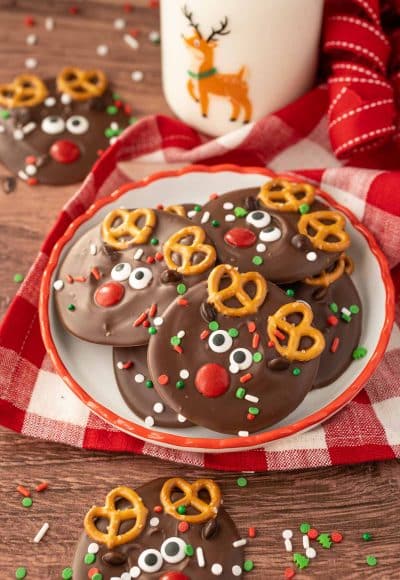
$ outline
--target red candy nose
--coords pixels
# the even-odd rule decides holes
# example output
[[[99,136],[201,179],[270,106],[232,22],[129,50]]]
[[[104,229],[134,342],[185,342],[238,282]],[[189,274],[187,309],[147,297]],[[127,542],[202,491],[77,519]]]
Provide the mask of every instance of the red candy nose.
[[[66,140],[58,140],[53,143],[50,149],[50,154],[53,159],[58,162],[66,164],[71,163],[77,160],[80,156],[80,150],[78,146],[74,143],[70,141]]]
[[[190,577],[185,574],[181,572],[176,572],[172,571],[166,573],[161,576],[160,580],[190,580]]]
[[[228,373],[226,369],[218,364],[213,363],[209,363],[202,366],[197,372],[195,379],[195,385],[198,391],[204,396],[210,398],[218,397],[224,394],[228,390],[230,381]]]
[[[94,299],[97,305],[103,307],[110,307],[115,305],[120,302],[124,295],[125,291],[124,286],[118,282],[111,281],[101,285],[95,292]]]
[[[252,231],[246,228],[232,228],[225,234],[224,238],[225,242],[232,246],[237,247],[241,247],[243,248],[252,246],[256,242],[257,238],[256,234]]]

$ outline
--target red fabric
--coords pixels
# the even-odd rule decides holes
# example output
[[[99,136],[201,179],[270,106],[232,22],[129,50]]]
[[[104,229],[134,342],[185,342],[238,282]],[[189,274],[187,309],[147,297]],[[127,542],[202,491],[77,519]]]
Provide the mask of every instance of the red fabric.
[[[328,83],[316,88],[285,109],[218,139],[210,140],[176,120],[158,116],[144,119],[126,131],[97,163],[77,193],[63,209],[5,317],[0,332],[0,424],[21,433],[86,448],[147,454],[160,458],[210,468],[235,471],[284,470],[388,459],[400,456],[400,155],[397,136],[397,107],[392,87],[400,57],[389,53],[386,42],[381,38],[383,28],[380,22],[378,0],[330,0],[327,6],[324,49],[329,67]],[[396,321],[385,357],[363,391],[346,407],[323,425],[308,432],[269,444],[257,450],[218,455],[173,451],[140,441],[120,432],[91,413],[68,389],[54,371],[41,341],[37,311],[40,280],[52,248],[71,222],[96,200],[109,194],[128,179],[116,165],[123,160],[153,161],[167,169],[169,163],[187,164],[191,163],[212,164],[229,162],[244,165],[268,167],[277,172],[290,170],[319,184],[334,197],[338,189],[347,193],[347,204],[374,234],[389,261],[398,299]],[[343,41],[345,30],[357,44],[357,50],[345,50],[336,41]],[[394,2],[384,2],[383,21],[389,22],[396,7]],[[395,30],[391,30],[389,37],[392,45],[400,44]],[[377,58],[366,58],[361,46],[376,54]],[[341,15],[350,16],[352,20],[336,18]],[[339,158],[333,154],[330,139]],[[368,23],[367,29],[361,25],[360,20]],[[386,126],[391,130],[377,132]],[[374,136],[362,137],[374,131]]]

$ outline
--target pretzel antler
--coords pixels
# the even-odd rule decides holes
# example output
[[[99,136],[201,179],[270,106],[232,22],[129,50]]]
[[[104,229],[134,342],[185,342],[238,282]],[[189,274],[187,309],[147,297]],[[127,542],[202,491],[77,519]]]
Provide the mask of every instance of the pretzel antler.
[[[225,15],[225,19],[220,21],[220,28],[216,30],[213,27],[210,34],[207,38],[206,41],[207,43],[214,39],[217,35],[222,36],[230,34],[230,30],[226,30],[226,29],[228,25],[228,19]]]
[[[203,37],[200,31],[198,22],[196,25],[193,21],[193,12],[189,12],[189,10],[186,4],[182,7],[182,11],[184,15],[189,22],[191,26],[195,29],[197,34],[199,38],[203,39]]]

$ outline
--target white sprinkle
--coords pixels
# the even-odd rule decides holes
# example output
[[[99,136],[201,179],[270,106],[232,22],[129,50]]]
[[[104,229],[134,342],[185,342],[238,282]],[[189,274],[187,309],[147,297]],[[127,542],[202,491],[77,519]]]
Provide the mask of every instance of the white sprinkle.
[[[38,63],[37,59],[33,57],[30,57],[25,60],[25,67],[28,69],[34,69],[37,67]]]
[[[130,573],[131,578],[137,578],[140,576],[141,572],[140,568],[136,566],[135,566],[131,568],[129,573]]]
[[[211,567],[211,571],[213,575],[218,576],[222,575],[223,569],[222,565],[218,563],[214,563]]]
[[[98,56],[105,56],[107,55],[109,51],[109,47],[107,45],[103,44],[99,45],[98,45],[96,49],[96,52]]]
[[[177,334],[178,338],[183,338],[185,335],[185,331],[183,330],[179,330]]]
[[[87,552],[93,554],[97,554],[99,550],[99,545],[95,542],[91,543],[90,543],[87,549]]]
[[[2,125],[0,125],[0,133],[4,133],[5,131],[5,127]]]
[[[154,418],[151,416],[147,416],[144,421],[146,426],[149,427],[155,426],[154,425]]]
[[[186,369],[182,369],[179,374],[180,378],[185,380],[185,379],[189,378],[189,371]]]
[[[312,559],[316,557],[316,550],[312,547],[308,547],[306,551],[306,556],[311,559]]]
[[[260,244],[257,244],[256,248],[257,252],[264,252],[266,249],[266,245],[262,243],[258,243]]]
[[[235,221],[236,218],[234,214],[226,214],[225,217],[225,221],[227,222],[231,222]]]
[[[184,416],[180,414],[177,415],[178,422],[183,423],[187,421],[187,418]]]
[[[201,568],[205,567],[205,562],[204,553],[202,547],[197,547],[196,550],[196,555],[198,566]]]
[[[50,96],[45,99],[44,104],[47,107],[51,107],[55,106],[56,102],[56,99],[54,97]]]
[[[232,568],[232,572],[233,576],[237,576],[236,577],[240,576],[242,572],[242,568],[238,565],[234,565]]]
[[[123,39],[124,41],[128,46],[134,50],[137,50],[139,47],[139,43],[135,37],[129,34],[124,34]]]
[[[124,366],[124,365],[123,361],[118,361],[117,363],[117,367],[119,370],[123,370]]]
[[[23,180],[27,180],[28,178],[28,177],[24,171],[20,170],[18,172],[18,177]]]
[[[317,256],[316,252],[312,251],[306,254],[306,259],[311,262],[315,261],[317,260]]]
[[[161,317],[159,316],[155,318],[154,318],[153,322],[154,326],[158,326],[157,327],[162,325],[164,321],[165,320]]]
[[[165,407],[164,407],[163,403],[159,402],[156,402],[153,407],[153,411],[158,414],[162,413],[163,412]]]
[[[53,288],[57,291],[58,291],[64,288],[64,282],[62,280],[58,279],[59,280],[54,281],[53,286]]]
[[[352,314],[350,310],[345,307],[344,306],[341,310],[341,313],[348,316],[352,316],[350,315]]]
[[[60,98],[61,102],[63,105],[67,105],[71,104],[72,100],[72,98],[69,94],[65,93],[63,93]]]
[[[136,260],[140,260],[143,255],[144,251],[143,249],[138,249],[135,253],[133,257],[135,261]]]
[[[114,121],[115,122],[111,122],[110,127],[110,128],[114,130],[118,130],[119,129],[119,125],[118,123]]]
[[[34,34],[29,34],[26,38],[26,44],[30,46],[36,45],[38,40],[37,36]]]
[[[49,528],[49,524],[48,523],[44,523],[41,528],[38,532],[34,538],[33,542],[35,543],[39,543],[47,532]]]
[[[157,527],[159,525],[160,521],[158,517],[152,517],[149,522],[149,525],[152,527]]]
[[[131,73],[131,77],[134,82],[139,82],[143,81],[144,75],[143,71],[139,70],[136,70]]]
[[[234,204],[231,202],[225,202],[223,205],[223,209],[228,210],[232,210],[234,208]]]
[[[187,217],[191,219],[192,218],[197,214],[197,213],[199,213],[194,210],[191,210],[187,212]]]
[[[13,131],[13,136],[15,140],[19,141],[24,139],[24,133],[22,129],[18,128]]]
[[[139,383],[143,383],[145,378],[143,374],[139,373],[137,374],[136,374],[134,378],[135,380],[135,382]]]
[[[246,394],[244,398],[248,401],[253,403],[257,403],[259,402],[259,398],[257,396],[249,395],[251,394]]]
[[[247,437],[249,436],[249,432],[245,430],[242,430],[238,432],[238,436],[241,437]]]
[[[112,145],[117,141],[118,137],[119,136],[114,136],[109,139],[109,144]]]
[[[231,363],[230,367],[229,368],[230,373],[234,374],[238,374],[240,369],[239,370],[239,366],[235,363]]]
[[[46,30],[50,31],[54,30],[55,24],[55,22],[53,18],[49,17],[48,16],[45,20],[45,26]]]
[[[236,548],[241,547],[247,544],[247,539],[243,538],[237,540],[232,543],[233,547]]]
[[[202,224],[207,223],[210,217],[210,213],[209,211],[205,211],[201,219],[201,222]]]
[[[25,171],[28,176],[32,176],[36,175],[37,171],[37,170],[36,166],[32,164],[28,164],[25,168]]]
[[[114,28],[117,30],[121,30],[125,28],[126,26],[126,21],[122,18],[118,18],[114,20]]]
[[[292,552],[293,548],[292,543],[290,539],[285,539],[284,543],[286,551],[288,552]]]
[[[310,546],[310,542],[309,538],[307,534],[306,534],[304,535],[303,536],[303,547],[305,550],[309,548]]]
[[[32,121],[28,123],[22,127],[22,132],[23,130],[24,135],[26,135],[30,133],[36,129],[36,123]]]
[[[284,529],[282,533],[282,537],[285,539],[291,539],[293,536],[293,531],[289,529]]]
[[[97,253],[97,247],[95,243],[91,243],[89,247],[89,251],[91,255],[96,255]]]
[[[123,573],[122,573],[119,579],[120,580],[131,580],[131,576],[130,572],[125,572]]]
[[[159,43],[160,41],[160,35],[158,31],[154,30],[149,33],[149,40],[153,43]]]

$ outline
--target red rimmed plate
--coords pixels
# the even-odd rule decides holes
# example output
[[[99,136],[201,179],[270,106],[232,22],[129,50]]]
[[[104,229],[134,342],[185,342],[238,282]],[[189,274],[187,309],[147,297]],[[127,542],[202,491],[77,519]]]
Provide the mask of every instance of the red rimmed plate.
[[[127,407],[120,394],[114,378],[111,347],[92,344],[80,340],[65,332],[56,314],[52,297],[52,284],[55,279],[59,262],[76,239],[97,223],[114,207],[153,207],[160,203],[168,205],[194,201],[203,204],[211,193],[221,193],[235,189],[259,186],[274,175],[271,171],[255,168],[244,168],[226,165],[211,167],[194,166],[174,171],[165,171],[121,187],[109,197],[98,201],[72,223],[54,247],[42,280],[40,302],[40,321],[45,346],[58,373],[75,394],[95,413],[121,430],[155,444],[189,451],[222,452],[250,449],[316,426],[345,406],[362,388],[384,354],[394,319],[394,292],[386,260],[373,237],[349,210],[337,202],[347,203],[346,194],[335,190],[336,202],[325,192],[318,193],[329,205],[345,214],[350,222],[348,229],[352,238],[350,253],[357,265],[353,276],[362,300],[364,316],[361,343],[369,351],[365,358],[354,362],[339,379],[327,387],[310,392],[300,406],[282,421],[261,432],[243,438],[222,435],[200,427],[191,427],[184,429],[149,428]]]

